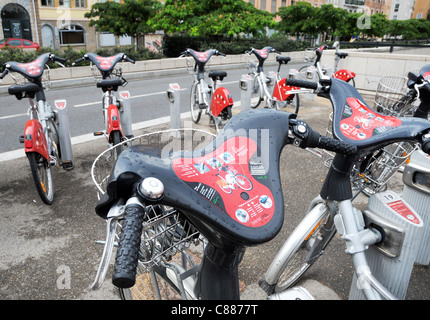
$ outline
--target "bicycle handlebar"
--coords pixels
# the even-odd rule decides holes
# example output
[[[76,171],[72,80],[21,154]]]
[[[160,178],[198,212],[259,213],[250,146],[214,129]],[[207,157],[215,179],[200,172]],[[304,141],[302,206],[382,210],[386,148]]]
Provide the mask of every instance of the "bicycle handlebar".
[[[120,288],[129,288],[134,286],[135,282],[142,231],[142,225],[144,217],[144,213],[145,209],[137,198],[133,197],[127,201],[121,233],[118,245],[112,280],[114,285]]]
[[[293,145],[294,144],[302,148],[321,148],[328,151],[332,151],[338,153],[346,155],[353,155],[357,153],[357,146],[337,139],[327,137],[322,135],[307,125],[307,123],[301,120],[294,119],[290,119],[291,133],[293,134],[292,138],[294,139]]]

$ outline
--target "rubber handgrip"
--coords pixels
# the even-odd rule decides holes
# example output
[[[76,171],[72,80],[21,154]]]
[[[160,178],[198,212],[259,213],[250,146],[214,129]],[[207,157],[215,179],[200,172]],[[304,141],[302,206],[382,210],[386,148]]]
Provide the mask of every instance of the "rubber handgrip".
[[[318,147],[326,150],[335,152],[340,154],[349,155],[353,155],[357,153],[357,146],[354,145],[349,143],[344,142],[340,140],[335,139],[326,137],[327,136],[320,136],[319,142],[318,143]]]
[[[315,90],[318,88],[318,83],[316,82],[307,81],[298,79],[293,79],[287,78],[285,84],[291,86],[306,88],[312,89]]]
[[[122,230],[118,245],[116,257],[112,279],[112,283],[119,288],[129,288],[134,286],[135,282],[139,251],[141,239],[143,216],[144,218],[144,208],[140,205],[136,204],[126,205],[124,220],[123,219]]]

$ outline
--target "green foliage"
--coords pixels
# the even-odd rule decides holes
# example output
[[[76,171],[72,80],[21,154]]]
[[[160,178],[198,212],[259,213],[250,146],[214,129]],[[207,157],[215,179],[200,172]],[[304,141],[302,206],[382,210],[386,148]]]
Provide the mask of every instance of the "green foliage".
[[[198,51],[204,51],[213,48],[218,50],[226,54],[243,54],[251,47],[260,49],[266,46],[271,46],[282,52],[300,51],[310,46],[310,44],[305,42],[290,40],[280,34],[276,34],[271,37],[264,37],[240,38],[232,37],[228,38],[220,37],[198,37],[186,35],[182,35],[166,36],[164,40],[164,54],[168,57],[178,57],[182,51],[188,48],[191,48]]]
[[[277,27],[279,31],[284,32],[288,34],[295,35],[302,34],[302,33],[314,36],[318,34],[318,29],[315,17],[318,9],[309,3],[305,2],[299,2],[295,5],[285,7],[281,7],[278,13],[282,20],[279,22]]]
[[[41,48],[39,52],[25,50],[18,48],[7,48],[0,50],[0,66],[9,61],[13,61],[26,63],[35,60],[40,55],[44,53],[51,52],[58,56],[67,60],[64,66],[71,66],[73,62],[81,58],[88,51],[82,50],[74,50],[70,45],[61,52],[47,48]],[[95,53],[101,56],[111,56],[121,52],[123,52],[132,59],[136,61],[154,59],[160,59],[164,57],[162,54],[154,52],[144,47],[134,48],[134,46],[129,46],[127,47],[117,47],[110,49],[98,49]],[[50,62],[49,65],[52,69],[58,67],[57,64]]]
[[[153,18],[149,19],[148,24],[154,29],[163,30],[170,34],[182,32],[192,36],[235,36],[242,33],[249,34],[258,35],[265,32],[266,27],[272,28],[275,24],[273,14],[257,9],[251,4],[242,0],[166,0],[162,9]]]
[[[153,31],[147,23],[147,20],[153,16],[158,11],[161,6],[160,2],[153,0],[124,0],[124,3],[118,3],[114,1],[100,2],[93,4],[90,12],[85,13],[85,17],[90,19],[90,26],[95,26],[96,30],[99,31],[109,32],[119,36],[130,35],[128,36],[138,37],[144,34]]]

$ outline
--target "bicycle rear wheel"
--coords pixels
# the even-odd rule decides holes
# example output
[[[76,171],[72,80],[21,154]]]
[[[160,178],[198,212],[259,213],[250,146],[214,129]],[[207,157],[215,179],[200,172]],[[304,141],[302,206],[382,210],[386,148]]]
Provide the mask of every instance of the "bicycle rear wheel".
[[[50,205],[53,203],[54,195],[54,190],[50,164],[43,156],[38,153],[34,152],[27,152],[27,158],[28,158],[33,179],[35,183],[37,192],[44,203]]]
[[[269,294],[276,292],[281,292],[291,287],[298,282],[303,275],[316,261],[318,257],[322,255],[324,249],[334,234],[335,228],[330,228],[328,232],[322,232],[330,215],[328,208],[323,204],[319,204],[311,211],[304,218],[289,237],[273,261],[264,278],[260,281],[260,285],[265,287],[270,290]]]

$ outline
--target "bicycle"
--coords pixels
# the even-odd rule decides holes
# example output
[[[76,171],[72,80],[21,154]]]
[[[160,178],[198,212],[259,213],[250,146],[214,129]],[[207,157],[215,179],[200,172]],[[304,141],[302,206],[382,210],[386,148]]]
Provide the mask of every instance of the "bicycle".
[[[122,145],[119,143],[132,137],[131,108],[129,104],[130,94],[128,91],[119,91],[120,99],[115,96],[114,92],[118,91],[119,86],[125,87],[127,82],[122,76],[122,67],[116,68],[117,63],[126,61],[134,64],[136,62],[123,53],[119,53],[113,56],[107,57],[103,57],[93,53],[86,53],[83,57],[77,60],[72,64],[73,66],[87,60],[91,61],[91,68],[96,79],[101,76],[101,79],[96,82],[97,88],[101,88],[103,92],[102,103],[103,116],[104,116],[105,131],[97,131],[93,133],[96,136],[104,135],[108,142],[108,146],[116,146],[112,153],[116,158],[122,151]],[[93,65],[99,70],[98,76],[94,71]]]
[[[351,288],[357,287],[366,299],[401,299],[405,297],[407,285],[414,262],[414,255],[407,261],[405,257],[411,249],[403,247],[398,243],[394,244],[392,237],[400,236],[404,242],[407,236],[398,234],[392,228],[398,228],[399,221],[391,218],[401,216],[394,204],[400,204],[407,213],[400,222],[409,223],[412,218],[422,221],[401,198],[391,191],[381,192],[371,196],[366,210],[362,211],[353,206],[354,196],[350,180],[352,170],[358,158],[371,154],[392,143],[406,141],[419,143],[425,154],[430,154],[430,123],[422,119],[406,117],[398,118],[376,113],[366,104],[355,89],[343,81],[332,78],[318,83],[305,81],[289,80],[290,84],[313,89],[322,97],[331,99],[333,107],[333,128],[334,136],[344,143],[351,143],[356,149],[347,156],[337,151],[328,172],[320,194],[312,202],[305,216],[285,242],[259,284],[268,294],[281,293],[298,282],[306,271],[312,266],[323,253],[337,231],[346,245],[346,253],[351,255],[355,275]],[[388,255],[397,265],[401,265],[406,270],[401,279],[391,276],[399,271],[382,270],[373,264],[371,268],[368,264]],[[373,118],[373,128],[363,128],[354,116],[363,110]],[[420,240],[417,232],[414,239],[412,234],[412,243]],[[389,208],[390,219],[385,216],[385,208]],[[376,128],[385,129],[378,132],[372,130]],[[346,107],[353,112],[344,112]],[[405,260],[396,260],[400,256]],[[351,294],[352,298],[356,298],[356,294]]]
[[[219,128],[223,120],[228,121],[232,116],[232,112],[233,100],[231,95],[227,89],[223,87],[218,87],[219,83],[227,76],[227,72],[223,71],[213,71],[209,72],[208,76],[211,80],[210,85],[205,81],[206,65],[213,55],[220,56],[224,56],[226,55],[215,49],[211,49],[204,52],[198,52],[192,49],[188,49],[181,53],[180,57],[184,57],[191,56],[195,62],[194,67],[192,72],[193,76],[193,81],[190,92],[190,109],[193,122],[197,124],[200,120],[203,109],[210,119],[210,122],[214,124],[217,133],[219,132]]]
[[[122,153],[109,173],[93,179],[103,195],[96,206],[96,213],[107,221],[105,248],[94,287],[99,287],[108,267],[117,231],[119,236],[112,281],[126,297],[139,295],[156,298],[171,298],[176,294],[183,299],[239,299],[238,268],[247,246],[255,246],[271,240],[278,234],[283,223],[284,203],[279,173],[279,155],[286,144],[308,149],[318,147],[337,152],[321,193],[321,200],[306,220],[306,224],[300,235],[305,239],[323,218],[329,218],[328,213],[336,201],[346,227],[345,236],[359,232],[359,237],[350,238],[354,245],[361,243],[359,248],[382,241],[382,230],[372,227],[362,230],[355,217],[356,210],[352,208],[349,170],[356,157],[397,140],[416,140],[422,143],[424,152],[430,152],[430,122],[414,118],[391,119],[394,126],[401,122],[402,126],[359,140],[351,139],[341,125],[343,108],[348,98],[362,100],[356,89],[338,79],[329,79],[329,83],[321,84],[295,80],[292,85],[321,91],[334,100],[336,136],[346,141],[320,135],[293,114],[271,109],[259,109],[242,112],[231,119],[217,136],[209,140],[181,135],[180,141],[173,141],[178,134],[165,134],[164,139],[150,134],[144,135],[145,142],[139,141]],[[229,194],[223,193],[217,183],[218,161],[223,165],[227,164],[224,159],[228,159],[228,165],[247,177],[253,183],[250,191],[236,189]],[[187,250],[195,241],[202,239],[204,250],[200,260]],[[93,164],[93,177],[98,177],[98,169],[105,170],[102,153]],[[365,263],[359,260],[355,271],[363,273]],[[272,269],[279,271],[285,265],[275,263]],[[182,146],[191,146],[195,142],[197,147],[181,151]],[[364,250],[351,253],[355,257],[362,257]],[[121,231],[115,229],[120,225]]]
[[[276,58],[278,65],[277,73],[273,72],[271,78],[267,77],[264,71],[264,63],[272,51],[278,54],[282,53],[271,47],[265,47],[260,50],[251,47],[247,54],[249,55],[254,54],[258,61],[258,65],[251,61],[248,64],[248,74],[253,78],[250,108],[256,108],[260,105],[262,101],[265,101],[267,107],[276,109],[283,108],[290,106],[293,108],[293,112],[297,113],[300,105],[299,92],[303,93],[304,91],[297,88],[285,85],[285,79],[281,79],[280,74],[281,65],[289,63],[291,57],[283,57],[278,55]],[[274,80],[273,90],[270,90],[268,86],[273,84],[270,82]]]
[[[66,170],[72,170],[74,166],[69,127],[68,116],[66,108],[66,100],[55,100],[55,110],[48,104],[45,94],[45,80],[49,81],[49,66],[46,64],[51,61],[56,63],[63,67],[66,60],[51,53],[46,53],[39,56],[33,61],[28,63],[12,62],[6,62],[3,66],[3,70],[0,79],[2,79],[9,73],[18,84],[8,87],[8,94],[15,95],[18,100],[28,97],[30,105],[28,113],[30,118],[26,123],[24,131],[24,135],[19,137],[20,142],[24,144],[24,150],[29,161],[32,176],[35,183],[37,192],[44,203],[48,205],[52,204],[54,200],[54,186],[51,172],[51,168],[58,164]],[[18,74],[22,77],[16,77],[12,73]]]
[[[338,65],[340,60],[344,59],[348,56],[348,52],[339,52],[340,47],[338,41],[336,41],[332,48],[337,50],[335,52],[334,69],[332,73],[329,67],[323,66],[317,66],[321,59],[323,51],[329,47],[327,45],[323,45],[316,49],[306,49],[305,58],[305,62],[308,62],[298,70],[301,76],[302,80],[312,79],[312,78],[315,73],[319,80],[323,78],[323,76],[327,76],[339,79],[349,83],[355,87],[355,80],[356,74],[350,70],[346,69],[338,70]]]

